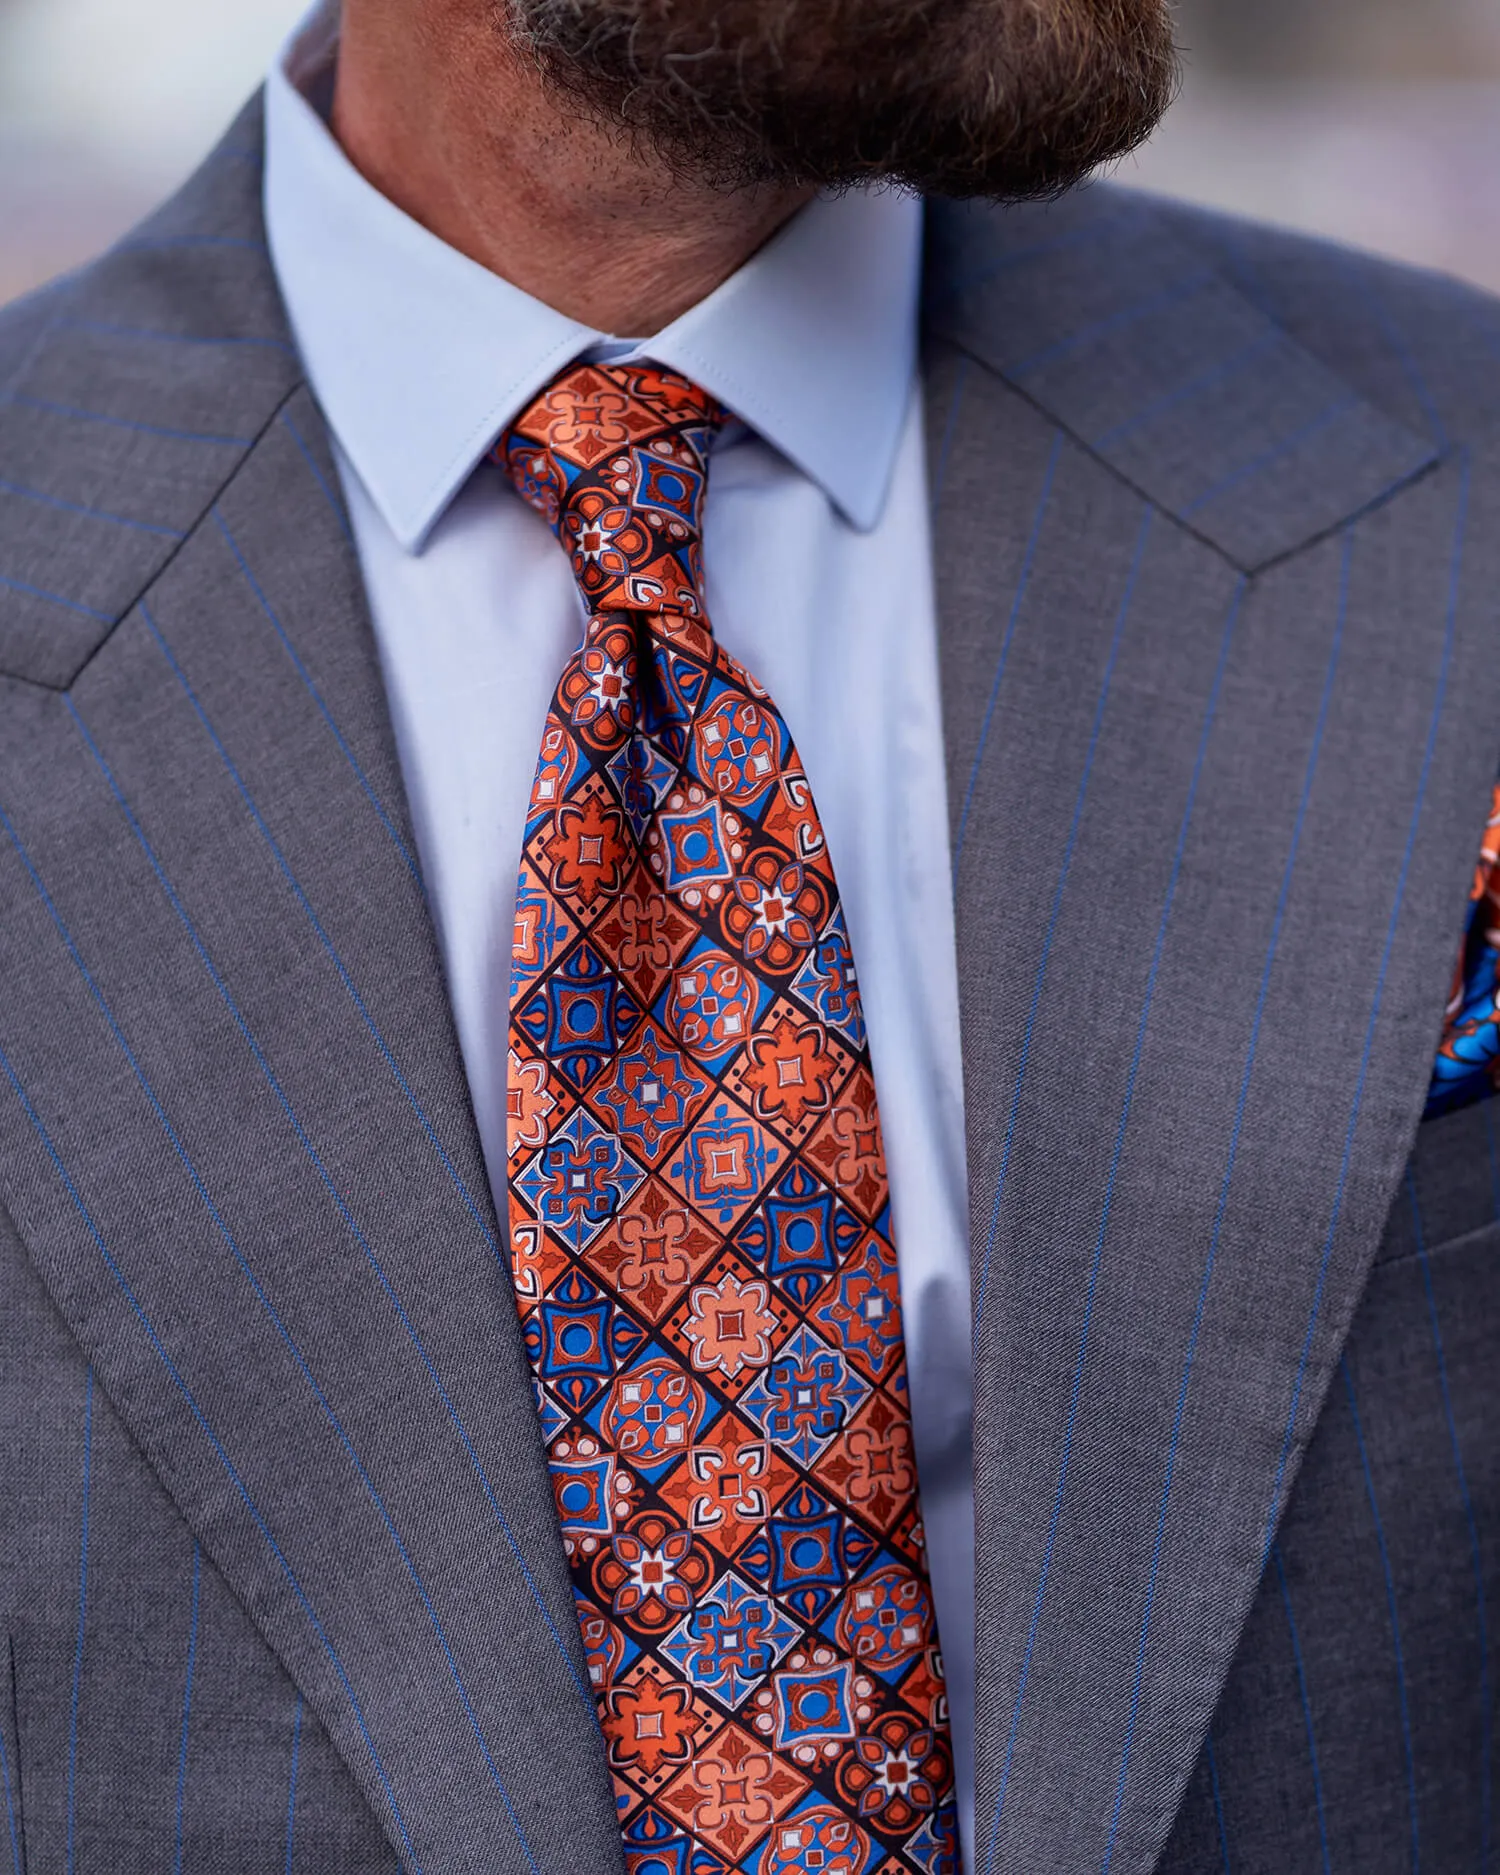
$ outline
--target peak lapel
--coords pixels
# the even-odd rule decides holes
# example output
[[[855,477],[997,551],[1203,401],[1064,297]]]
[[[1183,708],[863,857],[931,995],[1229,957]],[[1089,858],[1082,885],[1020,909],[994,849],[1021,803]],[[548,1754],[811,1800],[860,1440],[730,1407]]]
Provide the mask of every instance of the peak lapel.
[[[620,1847],[514,1304],[412,849],[372,639],[320,422],[286,345],[260,233],[254,114],[184,199],[82,286],[21,377],[22,402],[0,412],[0,456],[44,495],[35,531],[0,513],[0,556],[30,553],[28,586],[0,615],[9,677],[0,682],[0,970],[26,990],[0,1013],[0,1196],[98,1377],[200,1540],[312,1703],[411,1871],[569,1871],[618,1867]]]
[[[1082,270],[1081,249],[1150,251],[1147,211],[1110,207],[1102,230],[1073,204],[1063,213],[935,214],[929,391],[964,1035],[975,1306],[979,1736],[977,1872],[1146,1875],[1170,1828],[1370,1262],[1420,1113],[1494,770],[1500,678],[1489,640],[1497,565],[1496,488],[1456,458],[1417,474],[1433,453],[1298,358],[1272,387],[1289,490],[1318,479],[1317,501],[1193,496],[1268,453],[1266,434],[1243,442],[1238,374],[1205,363],[1205,352],[1245,347],[1254,316],[1217,282],[1176,388],[1160,374],[1173,261],[1150,313],[1098,310],[1110,288]],[[1111,397],[1171,415],[1171,445],[1123,467],[1108,435],[1155,422],[1111,408],[1107,427],[1086,418],[1096,345],[1111,346]],[[1047,328],[1057,377],[1006,365],[1026,318]],[[1333,402],[1364,446],[1349,448],[1309,414]],[[983,305],[952,290],[963,271],[990,279]],[[1267,358],[1291,341],[1259,334]]]
[[[1252,574],[1328,532],[1435,462],[1437,451],[1364,402],[1169,230],[1144,199],[1094,186],[1046,209],[994,212],[944,205],[931,218],[928,324],[972,353],[1159,510]]]

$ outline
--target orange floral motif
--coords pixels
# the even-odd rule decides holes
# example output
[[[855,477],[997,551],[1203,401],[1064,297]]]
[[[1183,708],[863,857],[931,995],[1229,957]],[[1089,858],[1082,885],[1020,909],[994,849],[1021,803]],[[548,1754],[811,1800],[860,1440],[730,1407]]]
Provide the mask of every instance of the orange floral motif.
[[[695,1535],[701,1535],[724,1555],[733,1555],[762,1527],[796,1482],[796,1474],[769,1439],[733,1412],[722,1413],[660,1487],[661,1493]]]
[[[696,1596],[711,1580],[712,1564],[689,1532],[676,1527],[654,1512],[636,1518],[628,1531],[616,1532],[607,1550],[601,1551],[593,1573],[601,1600],[607,1600],[614,1616],[633,1631],[659,1632],[673,1625],[693,1607]]]
[[[766,851],[756,855],[736,879],[723,916],[724,928],[740,945],[747,959],[758,968],[779,974],[790,971],[813,944],[828,912],[827,896],[816,873],[799,864],[784,864],[774,852]]]
[[[594,939],[642,998],[648,1002],[656,996],[676,954],[695,929],[685,917],[670,906],[665,907],[649,875],[639,870],[595,927]]]
[[[557,1107],[557,1100],[548,1090],[548,1071],[545,1063],[537,1060],[523,1060],[513,1048],[509,1054],[507,1093],[508,1140],[510,1157],[543,1145],[548,1135],[547,1119]]]
[[[559,687],[558,701],[578,735],[594,747],[613,749],[628,735],[635,725],[637,660],[634,633],[615,616],[591,618],[584,645],[574,663],[566,670]]]
[[[656,427],[650,412],[637,407],[629,395],[600,373],[586,367],[546,392],[540,403],[540,430],[547,446],[554,453],[585,468],[592,468],[609,454]]]
[[[618,577],[628,574],[650,539],[633,517],[630,507],[594,494],[584,494],[570,509],[565,524],[567,543],[571,546],[575,573],[585,577]]]
[[[689,1762],[697,1735],[707,1730],[711,1721],[686,1685],[675,1682],[650,1658],[642,1661],[606,1696],[605,1707],[614,1722],[609,1729],[609,1756],[612,1768],[635,1772],[635,1782],[648,1789],[665,1774]]]
[[[551,888],[560,898],[579,898],[585,907],[591,907],[602,895],[612,893],[620,884],[630,851],[623,834],[624,816],[620,809],[608,806],[595,797],[562,806],[557,812],[555,829],[541,849],[551,866]]]
[[[718,1281],[697,1287],[690,1294],[690,1312],[681,1331],[692,1344],[693,1367],[702,1372],[722,1371],[729,1379],[737,1377],[743,1368],[764,1366],[772,1354],[771,1336],[779,1326],[777,1315],[769,1307],[769,1284],[759,1280],[745,1280],[731,1267]]]
[[[855,1751],[840,1762],[839,1789],[856,1804],[861,1820],[879,1820],[893,1830],[904,1831],[934,1808],[951,1775],[947,1752],[935,1730],[919,1727],[903,1714],[891,1714],[878,1721],[872,1732],[855,1740]]]
[[[750,1098],[751,1108],[758,1118],[780,1123],[784,1129],[797,1130],[808,1118],[827,1110],[833,1093],[846,1072],[846,1058],[820,1023],[785,1011],[756,1032],[746,1045],[746,1057],[739,1066],[737,1080]]]
[[[911,1430],[908,1418],[897,1412],[884,1395],[877,1393],[816,1467],[817,1476],[878,1529],[886,1531],[911,1500],[917,1481]]]
[[[871,1221],[880,1214],[887,1197],[885,1159],[873,1081],[867,1068],[861,1067],[846,1083],[831,1114],[821,1123],[805,1154]]]
[[[766,1834],[808,1788],[807,1780],[735,1724],[728,1724],[661,1798],[660,1803],[721,1854],[739,1862]]]
[[[717,1240],[679,1198],[649,1179],[607,1235],[591,1251],[591,1264],[606,1274],[622,1295],[654,1321],[659,1319],[717,1247]]]

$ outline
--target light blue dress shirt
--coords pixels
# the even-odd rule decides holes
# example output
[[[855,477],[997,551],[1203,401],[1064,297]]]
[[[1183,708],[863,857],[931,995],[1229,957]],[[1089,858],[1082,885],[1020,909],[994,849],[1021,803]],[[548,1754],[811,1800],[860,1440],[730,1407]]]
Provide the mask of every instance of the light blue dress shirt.
[[[897,191],[815,200],[721,287],[638,350],[700,382],[738,418],[716,448],[705,518],[706,601],[718,637],[772,693],[800,750],[824,824],[857,959],[886,1144],[910,1373],[914,1434],[936,1609],[950,1692],[965,1862],[972,1867],[973,1570],[970,1312],[958,1001],[920,381],[916,360],[921,204]],[[632,356],[636,348],[571,320],[446,246],[361,179],[309,101],[336,52],[333,11],[323,10],[295,34],[268,83],[265,205],[272,258],[310,381],[331,428],[369,598],[402,767],[482,1143],[503,1211],[509,960],[523,821],[550,696],[582,630],[583,610],[565,554],[484,457],[502,429],[575,356]]]

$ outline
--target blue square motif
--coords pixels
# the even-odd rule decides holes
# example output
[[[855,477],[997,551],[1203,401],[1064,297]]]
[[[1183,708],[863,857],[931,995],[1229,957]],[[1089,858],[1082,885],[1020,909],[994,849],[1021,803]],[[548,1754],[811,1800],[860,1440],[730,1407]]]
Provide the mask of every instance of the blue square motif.
[[[775,1731],[774,1744],[779,1748],[855,1737],[852,1689],[853,1663],[847,1661],[832,1667],[804,1672],[778,1673],[773,1680]]]
[[[694,1686],[707,1692],[732,1711],[761,1683],[796,1641],[801,1630],[762,1592],[752,1588],[731,1573],[726,1573],[660,1647]]]
[[[740,1409],[759,1423],[770,1440],[790,1451],[801,1468],[807,1469],[845,1425],[870,1390],[841,1353],[831,1348],[804,1326],[786,1343],[777,1359],[757,1379],[741,1398]]]
[[[711,800],[673,812],[661,812],[655,824],[661,836],[662,879],[666,889],[672,892],[729,882],[734,870],[729,852],[720,809],[715,800]]]
[[[541,1222],[573,1250],[582,1251],[606,1227],[646,1176],[644,1172],[621,1148],[617,1137],[602,1130],[581,1107],[534,1157],[514,1183]]]

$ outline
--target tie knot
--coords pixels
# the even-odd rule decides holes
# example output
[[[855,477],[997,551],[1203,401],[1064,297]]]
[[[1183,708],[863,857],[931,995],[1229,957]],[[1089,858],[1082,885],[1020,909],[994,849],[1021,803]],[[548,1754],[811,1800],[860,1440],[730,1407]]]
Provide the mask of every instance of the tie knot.
[[[682,376],[648,363],[611,366],[573,364],[552,381],[502,437],[493,454],[523,499],[543,515],[570,556],[573,571],[591,612],[624,609],[682,613],[702,619],[701,515],[710,445],[726,414],[708,394]]]

